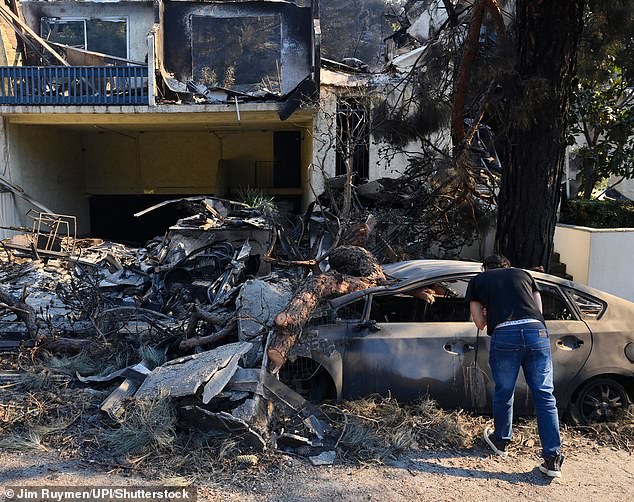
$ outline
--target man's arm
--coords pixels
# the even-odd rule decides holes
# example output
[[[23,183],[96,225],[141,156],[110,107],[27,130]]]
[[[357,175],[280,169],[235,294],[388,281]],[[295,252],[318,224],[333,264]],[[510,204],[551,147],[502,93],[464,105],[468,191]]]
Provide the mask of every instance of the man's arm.
[[[486,317],[483,312],[484,306],[479,302],[471,299],[470,304],[470,310],[471,316],[473,321],[480,330],[485,329],[487,325],[487,321]],[[541,305],[541,299],[540,302]]]
[[[536,305],[539,311],[543,314],[543,307],[541,297],[539,291],[533,291],[532,295]]]

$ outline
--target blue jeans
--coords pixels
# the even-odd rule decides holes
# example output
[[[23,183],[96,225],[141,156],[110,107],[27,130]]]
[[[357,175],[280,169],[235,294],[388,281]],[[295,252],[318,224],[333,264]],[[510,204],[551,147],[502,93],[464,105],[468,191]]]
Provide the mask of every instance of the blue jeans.
[[[503,327],[495,330],[491,341],[489,362],[495,384],[495,390],[493,400],[493,413],[496,438],[507,440],[512,440],[512,428],[514,392],[520,366],[522,366],[526,382],[532,393],[537,418],[539,434],[542,446],[542,456],[547,460],[559,454],[561,447],[558,416],[555,399],[553,395],[553,374],[550,341],[547,331],[541,323],[533,322],[525,324]]]

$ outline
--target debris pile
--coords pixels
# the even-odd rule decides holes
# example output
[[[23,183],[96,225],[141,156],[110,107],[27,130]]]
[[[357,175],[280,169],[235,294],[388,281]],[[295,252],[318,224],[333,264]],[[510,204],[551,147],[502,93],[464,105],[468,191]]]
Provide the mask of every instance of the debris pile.
[[[165,202],[135,215],[139,217],[165,204],[185,204],[193,212],[140,249],[97,239],[78,239],[70,232],[59,233],[56,215],[36,213],[37,229],[2,242],[5,252],[0,259],[0,345],[8,356],[0,376],[3,394],[0,425],[6,437],[2,445],[42,445],[36,429],[51,437],[51,426],[78,427],[73,437],[85,438],[87,429],[103,440],[113,455],[132,453],[152,445],[161,448],[173,442],[175,431],[183,429],[238,439],[244,454],[269,450],[300,451],[319,464],[334,462],[334,441],[325,413],[267,371],[265,342],[279,312],[289,303],[294,290],[292,274],[271,273],[266,257],[271,245],[272,226],[265,212],[235,202],[208,197],[195,197]],[[57,408],[70,422],[54,420],[49,407]],[[84,423],[86,415],[101,426],[93,428]],[[59,408],[55,403],[60,398],[67,404]],[[73,452],[86,446],[73,443]],[[54,248],[43,243],[55,241]]]

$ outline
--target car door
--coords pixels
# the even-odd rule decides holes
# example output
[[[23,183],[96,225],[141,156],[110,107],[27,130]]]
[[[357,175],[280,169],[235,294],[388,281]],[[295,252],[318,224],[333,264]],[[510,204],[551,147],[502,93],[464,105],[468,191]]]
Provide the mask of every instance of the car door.
[[[343,395],[352,398],[377,393],[403,400],[415,399],[427,394],[439,402],[440,406],[473,409],[484,405],[486,383],[482,371],[474,367],[476,347],[477,329],[469,319],[469,309],[464,297],[469,278],[456,278],[433,283],[440,292],[434,295],[433,302],[415,296],[411,293],[425,284],[403,291],[376,293],[370,296],[364,322],[358,324],[348,334],[345,345],[343,372]]]

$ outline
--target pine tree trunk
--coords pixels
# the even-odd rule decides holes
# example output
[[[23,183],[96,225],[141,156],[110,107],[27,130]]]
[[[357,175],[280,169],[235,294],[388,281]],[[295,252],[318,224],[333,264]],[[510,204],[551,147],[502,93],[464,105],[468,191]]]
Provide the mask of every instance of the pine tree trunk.
[[[543,266],[547,269],[553,245],[557,209],[560,202],[571,84],[575,68],[577,48],[580,39],[586,0],[547,1],[533,0],[516,0],[516,13],[515,41],[517,55],[515,88],[507,91],[508,132],[502,142],[501,152],[503,171],[498,210],[497,243],[499,251],[508,257],[513,265],[523,267]]]
[[[268,346],[267,353],[269,360],[269,367],[275,374],[285,362],[290,351],[297,342],[304,326],[316,308],[326,300],[381,284],[386,278],[377,260],[370,252],[363,248],[355,246],[340,246],[329,255],[329,262],[333,271],[323,274],[310,276],[300,285],[290,302],[275,318],[273,331]]]

